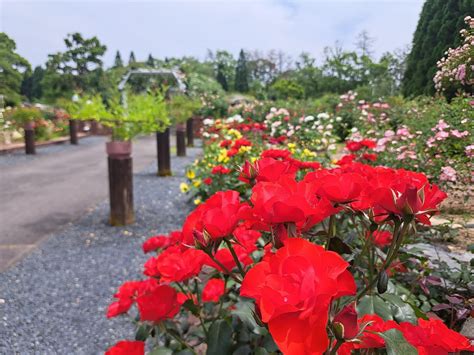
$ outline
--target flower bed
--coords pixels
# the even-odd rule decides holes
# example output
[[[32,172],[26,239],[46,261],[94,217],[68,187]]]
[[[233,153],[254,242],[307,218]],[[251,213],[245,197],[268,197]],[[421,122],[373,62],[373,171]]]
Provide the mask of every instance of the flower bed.
[[[107,313],[108,318],[128,314],[137,327],[134,341],[123,341],[108,350],[108,354],[142,354],[147,347],[157,353],[262,354],[278,351],[288,354],[349,354],[352,350],[383,349],[396,354],[429,354],[454,352],[472,349],[469,340],[455,331],[472,310],[468,300],[469,289],[451,295],[431,267],[408,246],[430,226],[430,217],[437,213],[440,204],[447,196],[423,174],[400,169],[367,165],[359,161],[373,162],[370,151],[377,143],[369,139],[349,142],[347,146],[357,153],[353,159],[345,159],[331,166],[330,145],[332,115],[302,116],[275,109],[263,118],[250,112],[223,120],[206,120],[204,156],[187,170],[188,183],[181,186],[182,191],[192,191],[197,208],[187,217],[181,230],[153,237],[144,243],[143,252],[153,254],[144,266],[145,279],[125,282],[119,289]],[[450,319],[449,328],[440,318]],[[306,136],[304,125],[311,127]],[[450,303],[440,303],[445,296]],[[316,120],[328,120],[319,125]]]

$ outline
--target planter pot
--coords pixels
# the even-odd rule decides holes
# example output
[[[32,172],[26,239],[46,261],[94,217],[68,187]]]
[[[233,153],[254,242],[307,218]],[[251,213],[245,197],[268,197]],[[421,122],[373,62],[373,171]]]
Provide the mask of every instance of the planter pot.
[[[130,157],[132,150],[132,145],[130,141],[112,141],[106,143],[106,151],[109,157],[118,158],[125,158]]]
[[[24,130],[34,130],[35,126],[34,122],[28,122],[24,123]]]
[[[186,125],[183,123],[180,123],[176,124],[176,131],[179,132],[185,132],[186,130]]]

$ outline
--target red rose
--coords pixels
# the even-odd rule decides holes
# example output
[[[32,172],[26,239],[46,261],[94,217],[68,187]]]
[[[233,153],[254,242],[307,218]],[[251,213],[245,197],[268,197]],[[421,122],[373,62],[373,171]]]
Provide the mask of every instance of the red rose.
[[[157,256],[148,260],[145,264],[145,275],[152,277],[159,277],[162,282],[177,282],[184,281],[199,274],[204,263],[207,258],[206,254],[203,251],[190,248],[183,251],[178,247],[170,247]]]
[[[123,340],[118,342],[113,346],[106,351],[104,355],[144,355],[145,343],[142,341],[131,341]]]
[[[283,175],[288,176],[294,178],[298,170],[297,166],[288,161],[282,161],[272,158],[263,158],[256,161],[255,165],[257,173],[256,177],[256,181],[260,182],[261,181],[274,182],[280,179]]]
[[[364,153],[362,156],[362,158],[368,161],[376,161],[377,159],[377,154],[371,153]]]
[[[203,289],[202,294],[202,300],[205,302],[219,302],[220,297],[225,293],[225,283],[222,279],[218,279],[214,278],[208,281]]]
[[[361,193],[367,184],[367,180],[361,175],[354,173],[343,173],[339,174],[331,174],[320,178],[319,181],[315,181],[314,184],[319,187],[317,189],[317,193],[321,196],[326,198],[335,203],[349,203],[357,201],[359,198]]]
[[[213,180],[211,179],[213,178],[208,177],[203,179],[203,183],[207,185],[211,185]]]
[[[342,158],[337,161],[336,164],[342,166],[342,165],[351,164],[356,158],[357,157],[353,154],[351,154],[347,155],[342,156]]]
[[[167,236],[163,235],[160,235],[149,238],[147,241],[144,242],[142,247],[144,253],[148,253],[152,251],[156,251],[158,249],[165,248],[171,245],[172,239]]]
[[[222,191],[218,192],[212,196],[202,204],[197,207],[187,218],[183,226],[183,243],[190,245],[194,244],[195,234],[197,232],[203,234],[203,241],[199,240],[200,243],[206,243],[206,237],[215,240],[231,235],[237,224],[240,218],[240,212],[248,207],[240,202],[239,192],[230,190],[228,191]]]
[[[351,141],[347,141],[346,143],[346,147],[350,152],[354,152],[358,151],[363,148],[363,145],[359,142]]]
[[[370,149],[375,148],[377,144],[376,141],[368,139],[363,139],[363,140],[359,142],[363,147]]]
[[[261,155],[262,158],[269,158],[286,160],[288,158],[292,155],[290,151],[289,150],[277,149],[270,149],[262,152]]]
[[[345,339],[351,339],[356,337],[359,331],[358,321],[357,314],[354,303],[353,303],[343,308],[334,318],[333,323],[338,323],[342,325],[343,332],[344,333],[340,335]]]
[[[111,318],[127,312],[131,308],[135,301],[138,296],[143,293],[158,286],[158,280],[150,279],[143,281],[130,281],[126,282],[121,286],[118,291],[113,297],[119,299],[108,306],[107,317]]]
[[[407,322],[400,323],[400,328],[405,338],[411,345],[415,346],[421,355],[441,354],[456,353],[464,350],[467,351],[473,349],[468,338],[448,328],[441,320],[435,319],[424,320],[420,318],[417,326]]]
[[[284,175],[278,182],[260,182],[256,184],[252,190],[251,201],[254,207],[253,211],[255,215],[262,219],[263,222],[269,224],[294,223],[301,230],[305,230],[313,226],[327,217],[337,212],[327,200],[317,198],[312,184],[303,181],[297,182],[294,179]]]
[[[380,248],[382,248],[391,244],[393,237],[392,233],[388,231],[381,231],[377,230],[372,233],[372,236],[374,244]],[[371,233],[366,234],[369,236],[370,234]]]
[[[284,246],[248,271],[243,281],[240,292],[241,296],[248,297],[255,299],[257,309],[260,313],[262,321],[268,324],[270,332],[274,340],[284,354],[303,354],[322,353],[328,348],[329,342],[326,330],[329,308],[333,300],[343,296],[356,294],[356,287],[353,277],[347,269],[349,264],[340,257],[337,253],[326,251],[321,247],[300,238],[289,238]]]
[[[181,305],[178,299],[176,290],[168,285],[160,285],[155,288],[148,291],[137,297],[136,300],[140,315],[140,320],[145,321],[159,322],[166,319],[173,318],[178,312]]]

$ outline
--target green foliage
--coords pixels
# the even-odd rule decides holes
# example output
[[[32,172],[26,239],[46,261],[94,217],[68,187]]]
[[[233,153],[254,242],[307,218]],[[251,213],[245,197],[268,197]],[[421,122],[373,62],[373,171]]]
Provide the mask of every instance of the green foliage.
[[[19,127],[23,126],[26,123],[32,122],[42,117],[41,111],[36,108],[32,107],[18,107],[6,113],[6,118],[12,121]]]
[[[129,66],[133,66],[136,62],[136,60],[135,55],[133,51],[131,51],[130,54],[128,64]]]
[[[249,88],[248,79],[249,81],[249,72],[247,66],[247,62],[245,53],[243,49],[241,49],[237,63],[235,71],[235,90],[243,93],[248,92]]]
[[[382,333],[376,333],[380,336],[385,340],[387,355],[398,355],[402,354],[407,355],[417,355],[418,351],[410,344],[406,340],[403,335],[399,330],[395,329],[391,329]]]
[[[463,18],[474,13],[474,8],[472,0],[427,0],[424,4],[416,30],[413,39],[412,49],[407,60],[407,66],[403,82],[403,94],[406,96],[415,96],[425,94],[431,95],[435,93],[433,78],[436,72],[436,63],[443,55],[446,50],[451,47],[456,47],[460,42],[459,32],[463,26]]]
[[[220,84],[213,78],[203,74],[195,73],[191,73],[186,76],[187,91],[189,95],[197,97],[201,95],[207,94],[214,95],[212,94],[223,95],[223,90]]]
[[[199,100],[190,98],[190,97],[183,95],[174,95],[167,104],[167,109],[170,117],[173,122],[178,123],[183,123],[192,116],[196,112],[200,109],[201,105]]]
[[[228,92],[229,88],[226,77],[224,73],[224,67],[222,63],[219,63],[218,66],[217,70],[217,74],[216,78],[217,82],[221,85],[224,90]]]
[[[23,73],[30,71],[30,65],[27,60],[16,53],[16,43],[4,33],[0,31],[0,68],[2,69],[0,72],[0,95],[5,95],[4,100],[7,106],[10,105],[15,105],[19,103],[21,98],[20,94],[20,90],[23,77]]]
[[[43,95],[43,91],[42,82],[45,74],[45,70],[40,66],[36,66],[32,74],[28,72],[25,73],[24,79],[21,85],[21,94],[27,97],[31,101],[40,99]]]
[[[116,55],[114,61],[114,68],[119,68],[123,67],[123,60],[122,60],[120,52],[117,49]]]
[[[279,79],[269,87],[269,94],[270,98],[275,99],[287,99],[292,98],[297,99],[301,99],[305,96],[304,88],[296,82],[291,80],[283,79]]]

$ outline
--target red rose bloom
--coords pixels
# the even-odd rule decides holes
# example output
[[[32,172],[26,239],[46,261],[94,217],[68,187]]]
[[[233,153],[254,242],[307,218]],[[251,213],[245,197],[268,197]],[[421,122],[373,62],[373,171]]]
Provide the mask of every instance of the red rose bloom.
[[[207,185],[211,185],[213,180],[211,179],[213,178],[208,177],[203,179],[203,183]]]
[[[377,144],[376,141],[368,139],[363,139],[363,140],[359,142],[363,147],[370,149],[375,148]]]
[[[237,224],[240,218],[240,213],[243,209],[248,208],[246,204],[242,204],[240,201],[239,193],[235,191],[230,190],[228,191],[222,191],[218,192],[212,196],[202,204],[197,207],[187,218],[183,226],[183,242],[188,245],[194,244],[195,232],[203,233],[203,239],[198,242],[206,244],[206,237],[214,240],[218,240],[223,237],[231,235]]]
[[[407,322],[400,323],[400,328],[406,340],[412,345],[416,347],[420,355],[438,355],[452,353],[456,353],[465,350],[473,350],[469,340],[464,336],[448,328],[441,320],[433,319],[426,320],[419,318],[417,326]]]
[[[232,171],[230,169],[226,168],[221,165],[214,166],[211,172],[212,174],[217,175],[217,174],[224,175],[228,174]]]
[[[373,243],[380,248],[382,248],[391,244],[393,237],[392,233],[388,231],[377,231],[379,230],[372,232]],[[369,232],[367,235],[370,236]]]
[[[346,143],[346,147],[350,152],[354,152],[358,151],[363,148],[363,145],[359,142],[351,141],[347,141]]]
[[[127,312],[132,306],[136,300],[137,297],[145,292],[158,286],[158,280],[150,279],[143,281],[127,281],[120,287],[118,291],[113,297],[118,299],[118,300],[109,305],[107,312],[107,318],[111,318]]]
[[[137,297],[136,301],[139,310],[140,320],[145,321],[159,322],[166,319],[173,318],[178,312],[181,305],[178,299],[176,290],[168,285],[160,285],[155,288],[148,291]]]
[[[286,160],[288,158],[292,155],[290,151],[289,150],[277,149],[270,149],[262,152],[261,155],[262,158],[269,158]]]
[[[145,343],[142,341],[131,341],[123,340],[118,342],[113,346],[106,351],[104,355],[144,355]]]
[[[220,297],[225,293],[225,283],[222,279],[218,279],[214,278],[208,281],[203,289],[202,294],[202,300],[205,302],[219,302]]]
[[[285,246],[248,271],[243,281],[240,292],[241,296],[248,297],[255,299],[257,309],[260,313],[262,321],[268,324],[271,335],[283,353],[293,355],[322,353],[328,348],[329,342],[326,330],[329,308],[333,300],[342,296],[355,294],[356,286],[353,277],[347,269],[349,264],[340,257],[337,253],[326,251],[321,247],[300,238],[291,238],[286,241]]]
[[[145,275],[152,277],[159,277],[162,282],[177,282],[184,281],[194,276],[198,275],[207,257],[203,251],[189,248],[183,251],[177,247],[170,247],[157,256],[148,260],[145,264]]]
[[[362,158],[368,161],[372,161],[372,162],[377,160],[377,154],[371,153],[364,153],[362,156]]]

